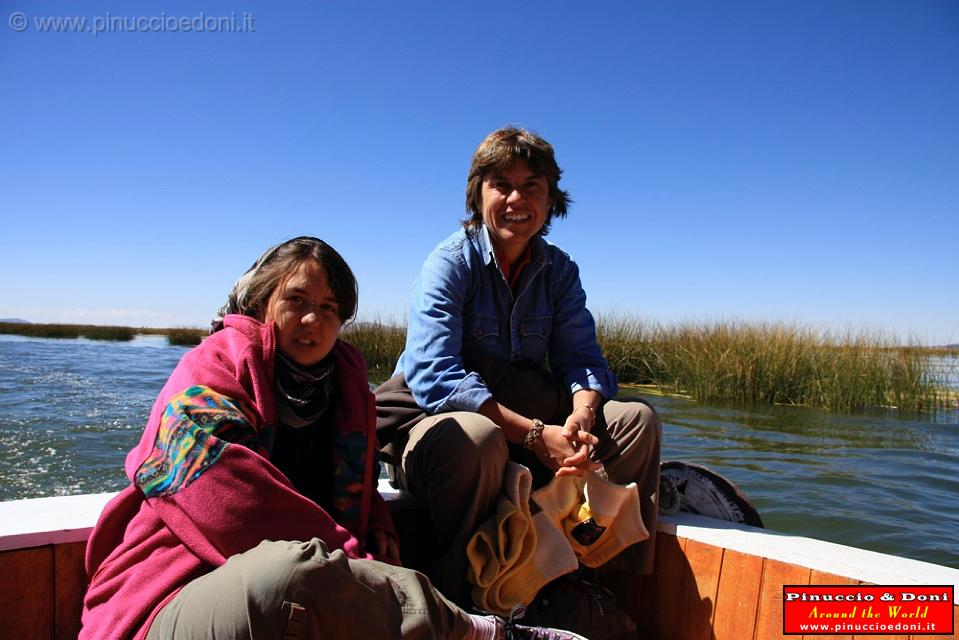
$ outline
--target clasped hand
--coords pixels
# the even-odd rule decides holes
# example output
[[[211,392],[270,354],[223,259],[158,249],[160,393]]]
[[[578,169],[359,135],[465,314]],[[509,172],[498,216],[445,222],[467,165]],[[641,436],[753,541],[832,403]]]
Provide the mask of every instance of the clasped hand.
[[[541,445],[533,448],[539,459],[548,467],[555,470],[555,476],[580,475],[600,467],[600,463],[593,462],[590,457],[590,448],[598,443],[598,438],[589,432],[592,426],[591,416],[585,411],[574,411],[567,419],[563,426],[555,425],[546,425],[541,438]]]

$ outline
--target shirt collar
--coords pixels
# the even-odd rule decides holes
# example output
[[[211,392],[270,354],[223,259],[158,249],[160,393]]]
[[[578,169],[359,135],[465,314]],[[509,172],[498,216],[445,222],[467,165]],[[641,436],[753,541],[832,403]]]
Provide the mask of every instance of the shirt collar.
[[[500,268],[493,246],[489,230],[485,224],[481,224],[477,237],[485,265],[494,264]],[[531,257],[530,264],[549,263],[544,247],[545,242],[539,234],[538,234],[531,239]]]
[[[484,262],[487,266],[491,263],[495,263],[498,268],[498,261],[495,256],[495,252],[493,249],[492,241],[488,229],[485,224],[481,224],[478,236]]]

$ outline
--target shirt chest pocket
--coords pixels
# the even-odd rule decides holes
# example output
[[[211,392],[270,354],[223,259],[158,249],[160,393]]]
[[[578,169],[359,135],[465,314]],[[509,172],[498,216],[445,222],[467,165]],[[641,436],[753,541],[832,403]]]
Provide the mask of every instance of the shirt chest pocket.
[[[548,346],[552,327],[552,316],[524,318],[519,327],[519,332],[522,342],[523,356],[538,362],[543,360]]]
[[[464,315],[464,333],[468,338],[478,342],[491,344],[496,342],[500,332],[497,317],[475,314]]]

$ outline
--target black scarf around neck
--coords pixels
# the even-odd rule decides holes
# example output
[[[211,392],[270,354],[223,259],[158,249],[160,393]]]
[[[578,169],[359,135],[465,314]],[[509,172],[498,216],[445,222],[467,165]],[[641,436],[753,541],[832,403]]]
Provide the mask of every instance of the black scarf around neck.
[[[329,406],[333,383],[333,371],[334,359],[332,353],[315,365],[305,366],[298,364],[277,350],[275,366],[275,382],[277,393],[277,413],[279,424],[298,429],[308,426],[316,422]]]

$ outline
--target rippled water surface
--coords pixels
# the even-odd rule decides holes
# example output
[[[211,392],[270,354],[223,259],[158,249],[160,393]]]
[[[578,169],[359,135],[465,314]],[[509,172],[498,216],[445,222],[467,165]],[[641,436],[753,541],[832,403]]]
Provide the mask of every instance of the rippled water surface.
[[[677,459],[704,465],[730,478],[751,498],[769,528],[952,566],[959,569],[959,412],[954,411],[904,419],[891,414],[838,415],[807,408],[775,407],[748,410],[706,406],[675,398],[650,398],[664,420],[663,460]],[[139,337],[130,343],[39,339],[0,335],[0,500],[118,490],[125,484],[122,469],[125,452],[136,442],[156,394],[186,349],[168,346],[164,337]]]
[[[165,337],[143,336],[126,343],[79,339],[59,340],[0,335],[0,500],[42,496],[99,492],[120,489],[124,483],[122,467],[125,454],[137,441],[153,401],[186,348],[169,346]]]
[[[780,406],[749,410],[709,407],[676,399],[653,399],[664,421],[663,460],[675,459],[702,464],[732,479],[754,503],[768,528],[923,560],[959,568],[959,420],[956,411],[906,420],[890,415],[839,415],[808,408]]]

